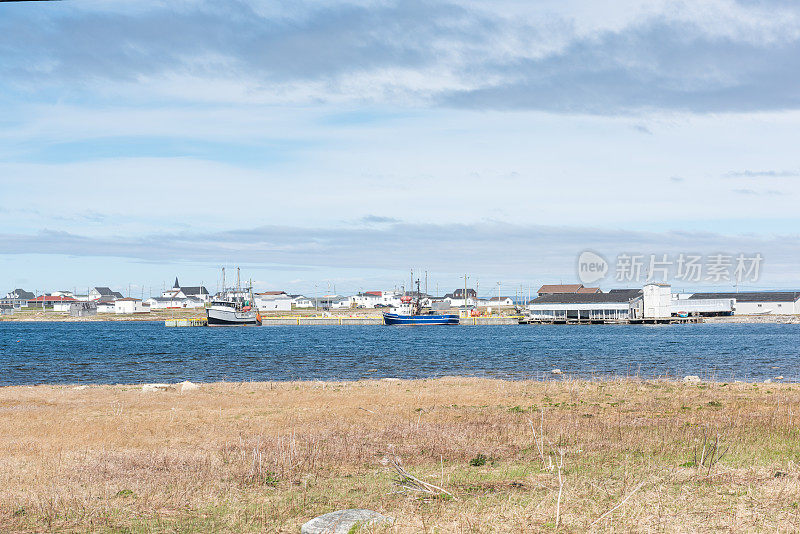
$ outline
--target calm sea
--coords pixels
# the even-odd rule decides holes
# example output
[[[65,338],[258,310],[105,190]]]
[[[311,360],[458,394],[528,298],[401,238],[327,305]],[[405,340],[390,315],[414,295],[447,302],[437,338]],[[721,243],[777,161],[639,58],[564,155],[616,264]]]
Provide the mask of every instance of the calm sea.
[[[781,375],[788,381],[800,381],[800,325],[748,324],[551,326],[464,326],[442,327],[323,326],[273,326],[258,328],[167,328],[158,322],[52,323],[0,322],[0,385],[51,383],[125,383],[190,381],[341,380],[390,377],[413,378],[465,375],[522,379],[547,377],[554,368],[576,376],[632,376],[648,377],[696,375],[723,380],[759,381]]]

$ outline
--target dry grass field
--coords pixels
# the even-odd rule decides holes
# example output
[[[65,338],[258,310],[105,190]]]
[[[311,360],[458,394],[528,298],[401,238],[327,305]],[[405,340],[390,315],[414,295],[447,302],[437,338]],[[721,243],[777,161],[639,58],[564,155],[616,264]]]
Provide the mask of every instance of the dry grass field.
[[[415,381],[368,381],[344,383],[214,383],[190,392],[170,391],[144,393],[138,386],[102,386],[77,389],[70,386],[0,387],[0,532],[299,532],[299,525],[317,515],[342,508],[367,507],[397,518],[385,532],[759,532],[800,532],[800,386],[789,384],[714,383],[688,386],[677,382],[632,380],[518,382],[462,378]],[[444,491],[420,492],[399,485],[391,460],[398,460],[410,474]]]

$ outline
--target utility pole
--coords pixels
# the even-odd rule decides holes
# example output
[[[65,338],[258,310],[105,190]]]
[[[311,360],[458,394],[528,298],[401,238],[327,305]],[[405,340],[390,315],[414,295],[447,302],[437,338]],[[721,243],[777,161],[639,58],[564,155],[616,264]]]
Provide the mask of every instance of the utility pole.
[[[466,310],[467,304],[467,276],[465,273],[464,278],[464,296],[463,294],[464,300],[464,306]]]

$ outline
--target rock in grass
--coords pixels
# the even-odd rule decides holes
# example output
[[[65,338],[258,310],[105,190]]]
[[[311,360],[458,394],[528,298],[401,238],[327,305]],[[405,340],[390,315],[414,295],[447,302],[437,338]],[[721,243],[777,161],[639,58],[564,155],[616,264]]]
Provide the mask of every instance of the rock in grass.
[[[552,369],[551,372],[553,374],[559,375],[563,374],[561,370],[557,368],[556,369]]]
[[[363,509],[347,509],[329,513],[315,518],[302,525],[301,530],[301,534],[348,534],[354,526],[366,527],[383,523],[393,523],[392,518],[371,510]]]
[[[170,390],[175,388],[172,385],[163,383],[156,383],[152,384],[142,384],[142,393],[165,391]]]
[[[683,378],[684,385],[685,384],[693,385],[696,384],[700,384],[701,380],[699,376],[693,375],[688,375]]]
[[[185,381],[180,383],[179,382],[180,388],[180,392],[183,393],[200,389],[200,385],[193,383],[189,381]]]

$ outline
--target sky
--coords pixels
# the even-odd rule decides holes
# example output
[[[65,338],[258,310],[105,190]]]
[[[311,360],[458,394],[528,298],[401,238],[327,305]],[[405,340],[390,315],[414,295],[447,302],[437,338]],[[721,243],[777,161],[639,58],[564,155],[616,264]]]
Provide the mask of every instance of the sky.
[[[415,1],[142,1],[0,2],[0,294],[15,287],[45,291],[105,285],[139,296],[158,293],[178,276],[183,284],[218,287],[220,266],[239,266],[258,288],[312,294],[393,288],[408,283],[411,268],[441,294],[467,283],[483,294],[523,292],[542,283],[576,282],[578,254],[591,249],[612,263],[621,255],[760,254],[764,260],[758,277],[736,285],[740,289],[799,289],[800,230],[800,5],[790,0],[620,0],[610,3],[571,0]],[[670,281],[680,289],[732,289],[733,280]],[[630,286],[611,277],[598,283],[604,288]]]

